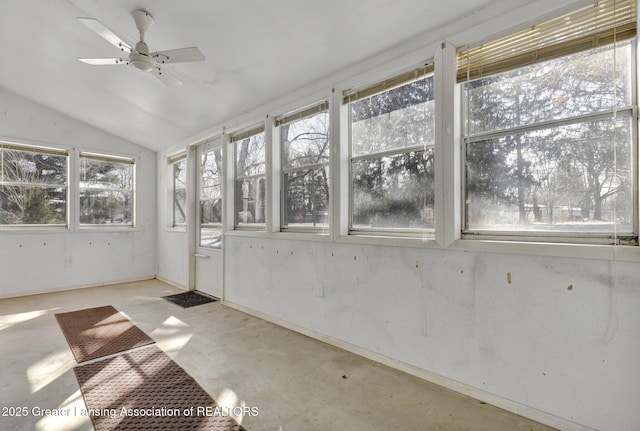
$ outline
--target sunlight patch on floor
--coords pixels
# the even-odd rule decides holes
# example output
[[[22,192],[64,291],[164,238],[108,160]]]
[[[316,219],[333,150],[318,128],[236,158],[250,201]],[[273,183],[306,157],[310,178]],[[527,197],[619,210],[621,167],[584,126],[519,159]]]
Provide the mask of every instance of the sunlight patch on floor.
[[[44,416],[36,423],[35,427],[37,431],[73,431],[82,428],[93,427],[89,425],[90,419],[88,415],[82,413],[86,408],[80,389],[66,399],[52,412],[53,414]]]
[[[232,390],[228,388],[224,388],[216,398],[215,396],[215,400],[218,405],[224,409],[229,409],[230,412],[242,412],[246,406],[246,402],[238,399],[238,395]],[[243,417],[242,414],[231,414],[230,416],[236,420],[241,425]],[[238,407],[238,409],[234,408]]]
[[[60,309],[60,307],[55,307],[57,308],[45,309],[13,314],[8,315],[0,316],[0,330],[2,330],[23,322],[30,320]]]
[[[161,326],[152,331],[150,335],[156,342],[158,346],[162,350],[173,359],[189,341],[193,335],[193,331],[189,325],[181,320],[173,316],[171,316],[164,321]]]
[[[39,360],[27,368],[26,373],[30,386],[31,394],[35,393],[39,391],[61,376],[75,365],[75,361],[72,354],[68,349],[60,352],[50,354]]]

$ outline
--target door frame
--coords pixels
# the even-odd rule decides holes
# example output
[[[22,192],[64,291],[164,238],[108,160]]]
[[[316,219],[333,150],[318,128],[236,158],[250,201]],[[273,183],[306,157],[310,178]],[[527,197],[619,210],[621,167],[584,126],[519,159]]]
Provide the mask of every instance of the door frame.
[[[227,199],[227,151],[223,136],[217,136],[189,146],[187,153],[187,172],[188,176],[187,203],[188,213],[187,217],[188,253],[188,291],[196,291],[197,269],[197,260],[203,258],[199,257],[200,215],[200,167],[199,158],[201,149],[208,145],[214,148],[221,148],[223,161],[221,177],[222,211],[221,229],[222,241],[220,249],[211,249],[221,253],[221,278],[220,301],[224,303],[224,251],[225,247],[224,234],[226,229]]]

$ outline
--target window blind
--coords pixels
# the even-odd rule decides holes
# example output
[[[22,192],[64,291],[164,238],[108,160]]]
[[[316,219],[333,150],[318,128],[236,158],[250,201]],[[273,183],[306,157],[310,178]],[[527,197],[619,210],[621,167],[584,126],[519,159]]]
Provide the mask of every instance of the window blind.
[[[180,152],[180,153],[172,155],[167,157],[167,162],[170,164],[172,164],[180,161],[186,159],[186,152]]]
[[[243,140],[257,134],[264,132],[265,128],[263,124],[259,126],[254,128],[238,134],[232,135],[230,138],[231,143]]]
[[[115,156],[100,154],[85,152],[81,152],[79,157],[90,159],[107,162],[111,162],[127,164],[135,164],[135,160],[133,158],[125,157]]]
[[[433,61],[419,68],[393,77],[365,88],[357,90],[345,90],[343,93],[343,104],[351,103],[394,88],[423,77],[433,72],[434,68]]]
[[[16,144],[4,142],[0,142],[0,149],[14,150],[18,151],[33,152],[43,154],[53,155],[60,156],[65,156],[69,155],[67,150],[46,147],[33,146]]]
[[[318,113],[326,111],[329,109],[329,103],[325,101],[321,104],[310,107],[294,113],[279,117],[275,119],[275,126],[279,126],[291,123],[298,120],[305,118],[310,117]]]
[[[462,82],[571,54],[577,52],[631,38],[636,35],[636,0],[600,0],[591,5],[554,19],[531,27],[506,37],[469,49],[459,49],[457,80]]]

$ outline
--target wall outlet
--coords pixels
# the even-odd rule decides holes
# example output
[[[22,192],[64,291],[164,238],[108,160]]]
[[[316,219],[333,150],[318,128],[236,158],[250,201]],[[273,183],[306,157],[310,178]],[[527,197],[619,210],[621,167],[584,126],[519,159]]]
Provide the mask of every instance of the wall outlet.
[[[315,285],[315,295],[318,297],[324,297],[324,286],[322,282],[317,282]]]

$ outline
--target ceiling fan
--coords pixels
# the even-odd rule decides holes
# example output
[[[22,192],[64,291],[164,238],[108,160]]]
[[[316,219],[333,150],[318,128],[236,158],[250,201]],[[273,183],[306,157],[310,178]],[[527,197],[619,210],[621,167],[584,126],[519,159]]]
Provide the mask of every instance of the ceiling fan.
[[[177,77],[166,70],[162,65],[167,64],[183,62],[203,61],[206,59],[197,47],[192,47],[161,51],[150,52],[144,38],[145,33],[155,21],[149,13],[143,10],[137,10],[131,13],[140,34],[140,39],[133,48],[122,40],[100,22],[92,18],[77,17],[79,21],[123,52],[129,53],[129,57],[119,58],[79,58],[80,61],[93,65],[131,65],[144,72],[149,72],[170,87],[177,87],[183,84]]]

